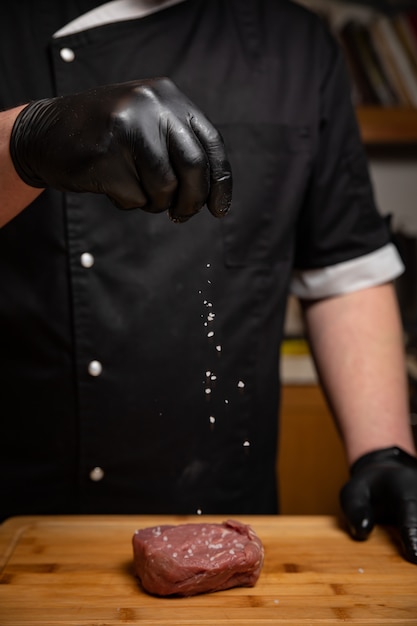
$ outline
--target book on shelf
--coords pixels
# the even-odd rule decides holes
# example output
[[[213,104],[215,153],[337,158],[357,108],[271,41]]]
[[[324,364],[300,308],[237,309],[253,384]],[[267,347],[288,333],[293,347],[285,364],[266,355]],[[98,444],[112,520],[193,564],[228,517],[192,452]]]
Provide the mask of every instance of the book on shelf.
[[[338,38],[344,52],[352,86],[352,100],[355,106],[368,105],[390,108],[401,107],[417,109],[417,0],[297,0],[314,10],[327,22],[329,27]]]
[[[410,31],[414,34],[415,39],[417,39],[417,10],[406,11],[406,16],[408,23],[410,27]]]
[[[371,105],[385,107],[406,107],[417,108],[417,11],[413,12],[403,12],[390,15],[375,13],[366,21],[353,17],[342,22],[335,30],[345,54],[348,68],[352,81],[352,98],[355,105]]]
[[[349,21],[338,33],[340,42],[343,48],[352,84],[352,98],[355,105],[375,105],[379,104],[379,100],[364,62],[358,41],[357,32],[363,26],[355,21]]]
[[[406,54],[407,54],[410,63],[416,75],[417,75],[417,30],[414,31],[410,20],[410,16],[404,13],[400,13],[392,18],[392,24],[397,33],[397,35],[400,40]]]
[[[391,107],[399,105],[399,98],[389,79],[384,66],[375,48],[368,28],[365,24],[352,20],[344,25],[340,33],[340,37],[348,59],[348,64],[355,81],[363,95],[360,103],[365,104],[373,104],[386,107]]]
[[[404,105],[413,107],[417,107],[417,74],[400,37],[397,31],[394,27],[393,20],[385,16],[379,16],[370,23],[370,33],[373,40],[383,62],[392,81],[395,85]]]

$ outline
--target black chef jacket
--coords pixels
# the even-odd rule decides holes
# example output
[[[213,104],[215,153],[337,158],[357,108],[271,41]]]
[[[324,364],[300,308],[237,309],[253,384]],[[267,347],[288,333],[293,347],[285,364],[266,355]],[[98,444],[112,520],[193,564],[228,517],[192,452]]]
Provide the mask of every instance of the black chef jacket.
[[[108,23],[56,38],[52,34],[97,2],[23,1],[0,9],[1,59],[0,104],[4,109],[34,99],[85,90],[96,85],[167,75],[203,110],[223,134],[234,173],[234,198],[230,215],[218,221],[205,210],[185,224],[173,224],[165,215],[118,211],[104,196],[46,190],[33,204],[0,231],[1,499],[1,517],[22,513],[272,513],[276,511],[275,469],[279,396],[278,359],[286,301],[292,270],[315,271],[368,255],[388,245],[389,233],[376,209],[349,97],[349,86],[339,50],[319,18],[298,6],[278,0],[188,0],[143,17]]]

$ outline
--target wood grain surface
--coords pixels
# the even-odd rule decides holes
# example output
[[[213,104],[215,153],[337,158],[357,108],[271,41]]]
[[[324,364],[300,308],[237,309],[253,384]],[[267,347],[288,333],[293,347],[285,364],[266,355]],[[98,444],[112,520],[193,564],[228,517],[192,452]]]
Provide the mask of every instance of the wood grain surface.
[[[387,530],[377,527],[368,541],[359,543],[351,540],[339,526],[336,518],[317,516],[238,516],[239,521],[250,523],[265,545],[265,564],[255,588],[239,588],[187,598],[155,598],[143,592],[132,572],[132,537],[135,529],[165,523],[224,521],[225,517],[111,516],[13,517],[0,526],[0,626],[99,626],[127,624],[139,624],[143,626],[240,625],[250,626],[280,624],[287,626],[346,624],[365,625],[417,625],[417,567],[402,560]]]

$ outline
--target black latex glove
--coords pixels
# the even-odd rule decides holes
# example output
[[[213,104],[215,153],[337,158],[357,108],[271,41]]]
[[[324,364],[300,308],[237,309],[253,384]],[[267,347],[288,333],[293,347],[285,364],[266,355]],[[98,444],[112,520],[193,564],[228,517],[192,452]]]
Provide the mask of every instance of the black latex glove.
[[[221,217],[227,212],[231,202],[232,176],[221,136],[201,111],[181,93],[169,79],[159,78],[99,87],[82,93],[32,102],[19,114],[13,129],[10,144],[10,153],[17,172],[24,182],[33,187],[53,187],[62,191],[105,193],[119,209],[139,208],[156,213],[167,210],[174,221],[184,221],[199,211],[205,203],[214,216]]]
[[[347,522],[352,537],[358,540],[364,540],[368,537],[376,522],[392,526],[398,530],[402,545],[404,556],[408,561],[417,564],[417,459],[396,446],[369,453],[359,458],[351,467],[351,478],[343,487],[340,494],[341,506]]]

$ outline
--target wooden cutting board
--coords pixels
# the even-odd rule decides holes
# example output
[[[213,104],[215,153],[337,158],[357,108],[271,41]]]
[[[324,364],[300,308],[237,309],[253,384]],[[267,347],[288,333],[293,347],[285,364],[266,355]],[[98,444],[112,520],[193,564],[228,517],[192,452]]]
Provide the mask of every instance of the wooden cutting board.
[[[11,517],[0,528],[0,626],[99,626],[129,624],[152,626],[283,625],[287,626],[347,624],[364,625],[417,625],[417,566],[403,561],[386,530],[377,528],[367,542],[359,543],[350,540],[333,517],[237,516],[240,521],[250,523],[265,545],[265,563],[259,580],[255,588],[239,588],[187,598],[155,598],[143,592],[132,572],[132,537],[135,529],[163,523],[182,523],[186,521],[223,521],[224,517],[112,516]]]

